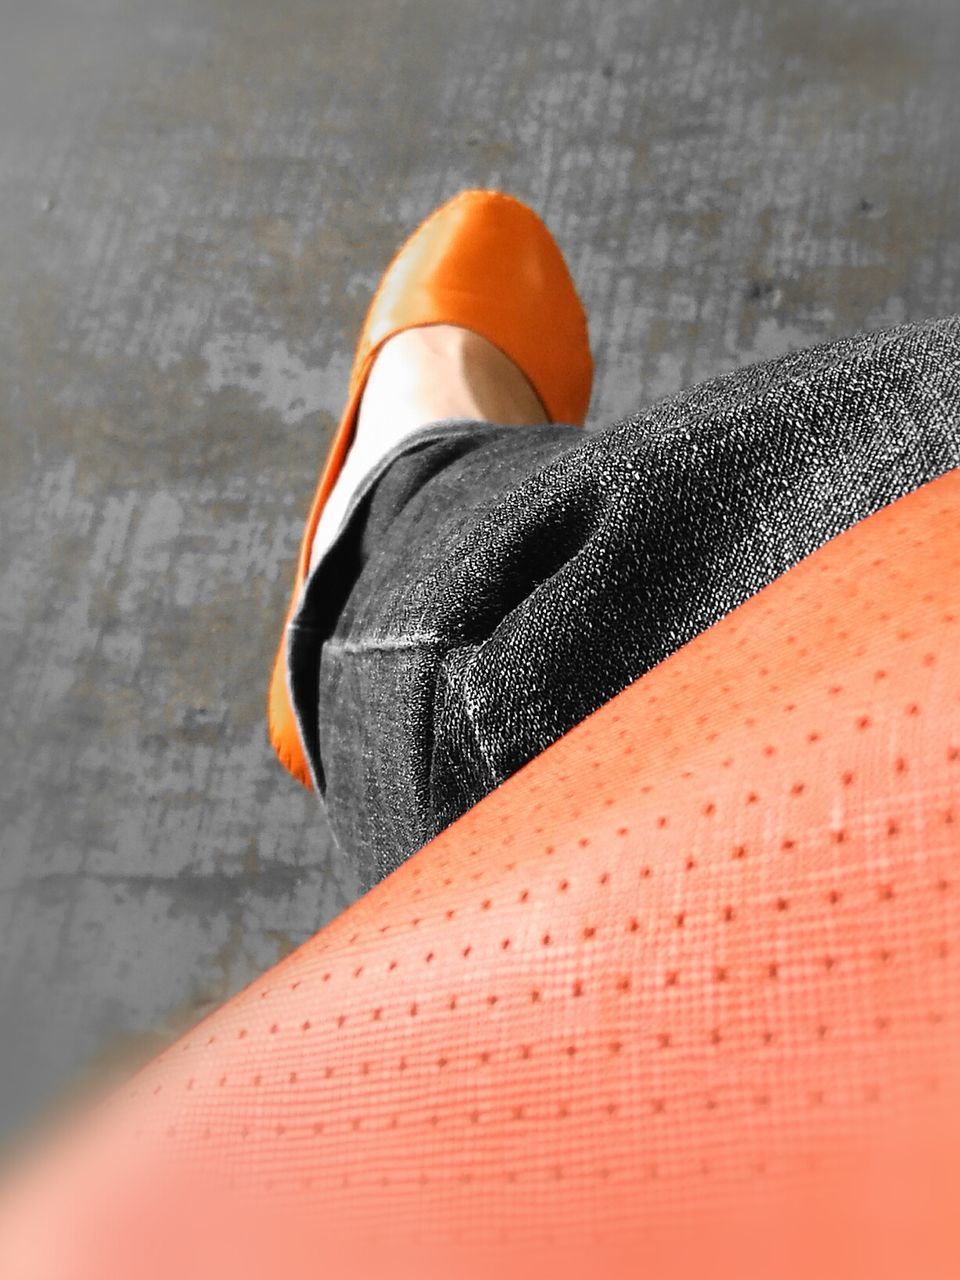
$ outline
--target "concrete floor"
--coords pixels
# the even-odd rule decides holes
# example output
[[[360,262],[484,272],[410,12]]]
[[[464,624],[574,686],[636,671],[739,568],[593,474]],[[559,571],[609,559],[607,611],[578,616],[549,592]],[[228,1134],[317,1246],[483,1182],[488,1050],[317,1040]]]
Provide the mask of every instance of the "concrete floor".
[[[467,184],[505,187],[540,208],[566,251],[591,315],[598,370],[593,416],[599,424],[715,371],[849,331],[960,309],[960,161],[956,80],[960,28],[946,0],[355,0],[0,0],[0,521],[0,679],[0,1131],[8,1131],[85,1071],[136,1060],[226,997],[349,904],[357,888],[316,803],[279,769],[265,743],[264,691],[302,521],[326,437],[342,404],[355,334],[378,275],[401,237],[437,203]]]

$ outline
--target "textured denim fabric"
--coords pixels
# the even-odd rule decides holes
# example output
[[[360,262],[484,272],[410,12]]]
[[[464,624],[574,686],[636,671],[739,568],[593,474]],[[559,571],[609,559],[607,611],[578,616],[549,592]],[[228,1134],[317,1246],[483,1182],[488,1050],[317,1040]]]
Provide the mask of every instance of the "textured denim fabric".
[[[356,494],[338,538],[311,575],[289,635],[291,690],[310,762],[336,837],[366,890],[576,723],[818,547],[875,511],[960,464],[960,316],[861,335],[745,368],[692,388],[614,426],[585,432],[568,425],[517,427],[468,422],[433,423],[392,452]]]

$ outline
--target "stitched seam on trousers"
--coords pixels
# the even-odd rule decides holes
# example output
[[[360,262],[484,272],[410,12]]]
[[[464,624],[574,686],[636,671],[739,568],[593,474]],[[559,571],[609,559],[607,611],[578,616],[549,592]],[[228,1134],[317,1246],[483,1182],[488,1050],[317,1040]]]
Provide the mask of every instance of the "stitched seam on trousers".
[[[440,647],[444,643],[439,636],[413,636],[411,637],[384,637],[368,640],[349,640],[341,641],[331,638],[323,642],[325,648],[345,653],[392,652],[425,647]]]
[[[499,785],[500,780],[492,761],[485,748],[472,713],[468,698],[462,695],[462,690],[455,689],[449,678],[448,668],[441,662],[439,666],[442,672],[446,686],[451,695],[458,696],[473,736],[476,747],[488,771],[490,781],[495,786]]]

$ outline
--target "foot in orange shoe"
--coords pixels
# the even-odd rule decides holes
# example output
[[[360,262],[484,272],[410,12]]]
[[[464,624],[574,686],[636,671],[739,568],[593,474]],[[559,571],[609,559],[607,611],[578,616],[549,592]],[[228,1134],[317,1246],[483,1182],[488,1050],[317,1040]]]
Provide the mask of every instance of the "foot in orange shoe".
[[[361,399],[355,432],[341,471],[322,511],[311,546],[311,570],[336,536],[351,498],[360,482],[386,453],[421,426],[448,419],[485,421],[506,425],[527,425],[549,421],[548,413],[521,368],[485,337],[461,326],[440,323],[403,330],[386,341],[376,355]]]
[[[344,411],[327,453],[304,530],[293,587],[268,691],[269,736],[283,765],[308,788],[313,785],[288,682],[288,641],[311,564],[324,544],[315,536],[322,521],[326,536],[336,533],[358,479],[404,434],[427,422],[453,417],[512,423],[548,421],[582,425],[589,403],[593,371],[586,317],[561,252],[542,219],[525,203],[498,191],[471,188],[436,208],[403,243],[384,273],[358,339]]]

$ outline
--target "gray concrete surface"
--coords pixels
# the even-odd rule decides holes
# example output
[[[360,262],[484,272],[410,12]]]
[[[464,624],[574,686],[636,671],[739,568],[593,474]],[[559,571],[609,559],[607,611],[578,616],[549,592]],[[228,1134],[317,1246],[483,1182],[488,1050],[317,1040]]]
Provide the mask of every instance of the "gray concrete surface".
[[[960,283],[956,4],[918,0],[291,0],[0,0],[0,679],[0,1131],[7,1131],[77,1078],[135,1060],[197,1018],[341,910],[357,892],[346,856],[334,848],[321,810],[276,765],[264,740],[264,688],[304,512],[327,434],[341,406],[356,330],[379,273],[401,237],[437,203],[465,185],[503,186],[537,205],[562,241],[590,312],[598,370],[593,416],[598,424],[723,368],[853,330],[957,309]]]

